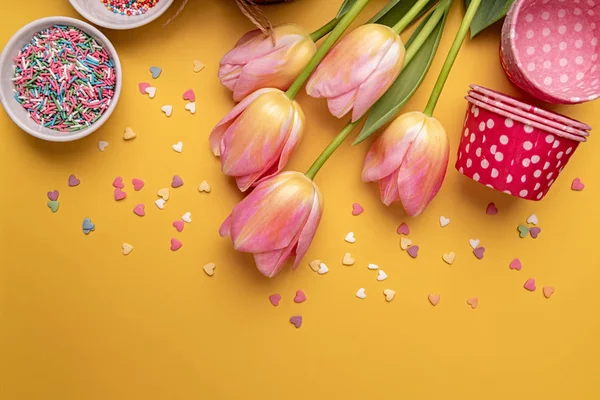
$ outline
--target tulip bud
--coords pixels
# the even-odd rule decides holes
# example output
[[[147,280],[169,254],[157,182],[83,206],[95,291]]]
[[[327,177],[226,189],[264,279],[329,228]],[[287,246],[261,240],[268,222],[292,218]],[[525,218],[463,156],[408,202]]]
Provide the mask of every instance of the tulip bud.
[[[254,92],[233,108],[215,127],[209,137],[211,147],[215,155],[221,158],[222,171],[226,174],[235,178],[238,188],[243,192],[256,185],[262,180],[275,175],[283,169],[302,137],[305,124],[305,115],[297,102],[288,98],[283,91],[272,88],[265,88]]]
[[[410,112],[397,117],[384,131],[371,147],[366,157],[362,173],[362,179],[366,182],[379,182],[381,200],[386,206],[395,201],[400,201],[408,214],[414,216],[420,215],[438,192],[443,182],[447,169],[449,154],[449,147],[447,135],[443,127],[439,121],[420,112]]]
[[[272,40],[257,29],[246,33],[230,51],[221,59],[218,76],[222,84],[232,91],[234,100],[239,101],[258,89],[269,87],[287,90],[291,84],[307,64],[316,51],[316,45],[302,28],[293,24],[285,24],[274,27],[273,32],[276,42],[274,47]]]
[[[220,236],[230,236],[235,250],[254,254],[257,269],[265,276],[272,277],[279,272],[290,257],[294,259],[292,268],[296,268],[307,251],[317,229],[323,209],[323,200],[320,191],[314,182],[299,172],[284,172],[261,183],[245,198],[233,208],[232,212],[224,222],[219,230]]]
[[[366,24],[354,30],[341,40],[329,53],[317,68],[307,84],[306,89],[310,96],[316,98],[326,98],[331,114],[340,118],[352,110],[352,122],[360,119],[377,100],[383,95],[396,79],[400,73],[404,63],[405,55],[405,49],[399,35],[389,27],[378,24]]]

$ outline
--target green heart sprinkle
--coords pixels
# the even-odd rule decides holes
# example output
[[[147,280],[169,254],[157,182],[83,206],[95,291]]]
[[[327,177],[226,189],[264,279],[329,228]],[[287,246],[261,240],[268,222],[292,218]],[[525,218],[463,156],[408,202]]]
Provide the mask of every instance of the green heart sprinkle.
[[[520,238],[526,238],[530,230],[529,227],[523,225],[519,225],[516,229],[520,232],[519,233]]]
[[[59,202],[57,201],[49,201],[47,204],[49,208],[50,208],[53,213],[55,213],[58,211],[59,207]]]

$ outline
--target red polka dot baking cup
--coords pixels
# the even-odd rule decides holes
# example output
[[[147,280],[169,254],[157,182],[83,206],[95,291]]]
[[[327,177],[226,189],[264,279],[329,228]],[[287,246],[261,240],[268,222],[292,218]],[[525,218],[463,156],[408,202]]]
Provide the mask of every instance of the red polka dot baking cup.
[[[507,194],[530,200],[542,200],[580,143],[586,141],[585,137],[569,134],[564,132],[507,112],[468,96],[469,104],[466,115],[455,167],[462,174],[484,185]]]
[[[598,56],[599,50],[598,43],[600,36],[600,0],[516,0],[505,19],[502,32],[501,51],[502,65],[511,81],[516,85],[540,100],[552,103],[574,104],[597,99],[600,95],[600,72]]]

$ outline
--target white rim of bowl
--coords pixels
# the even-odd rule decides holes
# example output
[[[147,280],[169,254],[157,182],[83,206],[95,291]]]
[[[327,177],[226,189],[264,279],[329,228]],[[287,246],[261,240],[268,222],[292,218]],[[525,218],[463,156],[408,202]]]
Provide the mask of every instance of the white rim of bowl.
[[[11,119],[18,127],[33,136],[47,141],[60,142],[66,142],[80,139],[89,135],[103,125],[113,112],[119,99],[122,85],[122,73],[120,61],[116,50],[110,41],[101,31],[84,21],[70,17],[58,16],[53,16],[35,20],[25,25],[16,32],[11,37],[4,47],[4,51],[0,54],[0,76],[2,76],[1,68],[9,54],[8,49],[12,48],[20,34],[28,30],[34,25],[46,25],[49,27],[58,24],[72,25],[101,41],[103,46],[108,50],[115,64],[116,82],[114,101],[101,117],[100,119],[88,127],[76,132],[72,134],[58,132],[54,135],[39,133],[20,123],[12,110],[12,106],[8,102],[15,99],[11,97],[6,100],[0,91],[0,102]]]
[[[130,24],[124,24],[117,26],[116,25],[110,26],[105,25],[103,21],[98,19],[87,12],[87,10],[80,6],[77,0],[69,0],[70,3],[81,16],[93,23],[108,29],[119,30],[123,30],[134,29],[145,25],[157,19],[165,13],[170,7],[175,0],[163,0],[166,4],[163,9],[148,17],[140,19]],[[139,16],[142,17],[143,15]]]

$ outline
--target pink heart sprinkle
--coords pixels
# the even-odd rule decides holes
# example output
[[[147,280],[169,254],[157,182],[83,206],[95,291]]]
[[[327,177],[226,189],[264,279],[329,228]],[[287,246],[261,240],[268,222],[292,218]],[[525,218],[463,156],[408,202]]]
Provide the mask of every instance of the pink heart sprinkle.
[[[301,303],[307,300],[306,296],[302,290],[298,290],[297,289],[296,294],[293,300],[296,303]]]
[[[524,285],[524,288],[529,291],[536,291],[535,280],[534,278],[531,278],[527,280]]]
[[[486,214],[489,215],[496,215],[498,212],[498,210],[494,203],[492,202],[493,203],[489,203],[486,209]]]
[[[80,181],[74,174],[71,174],[68,179],[68,186],[70,187],[74,187],[79,185]]]
[[[183,99],[186,100],[193,102],[195,101],[195,95],[193,89],[189,89],[183,93]]]
[[[473,297],[468,299],[467,300],[467,304],[471,306],[472,310],[473,309],[477,308],[478,304],[478,297]]]
[[[485,248],[483,247],[479,247],[473,250],[473,255],[474,253],[475,257],[481,260],[484,256]]]
[[[137,178],[133,178],[132,183],[135,191],[137,191],[141,190],[144,186],[144,184],[145,184],[143,180]]]
[[[53,190],[55,191],[47,192],[47,197],[52,201],[57,201],[59,196],[59,191],[57,190]]]
[[[296,328],[300,328],[300,327],[302,324],[302,316],[292,316],[290,319],[290,323],[292,323]]]
[[[418,254],[419,248],[419,246],[417,245],[413,246],[411,246],[407,249],[407,253],[413,258],[416,258]]]
[[[185,224],[183,220],[176,220],[171,224],[175,227],[178,232],[182,232],[184,228]]]
[[[182,247],[182,242],[175,238],[171,238],[171,244],[170,248],[172,251],[176,251]]]
[[[398,234],[409,235],[410,231],[408,226],[406,223],[402,223],[397,229],[397,232]]]
[[[274,294],[270,296],[269,295],[269,300],[273,306],[278,306],[281,299],[281,295],[279,294]]]
[[[364,212],[364,208],[358,203],[353,203],[352,208],[352,214],[353,216],[357,216]]]
[[[114,199],[117,201],[119,201],[125,198],[126,198],[126,193],[119,188],[116,188],[114,191]]]
[[[145,215],[145,206],[142,204],[137,204],[133,210],[133,211],[136,215],[141,216],[141,217]]]
[[[578,177],[574,179],[571,186],[571,189],[575,191],[580,191],[584,189],[585,187],[585,186]]]
[[[123,189],[124,187],[123,178],[119,176],[115,178],[112,184],[113,187]]]
[[[144,95],[145,94],[146,94],[145,90],[149,87],[152,86],[148,83],[144,82],[140,82],[138,85],[140,93]]]
[[[522,266],[522,265],[519,259],[517,258],[513,260],[512,260],[509,265],[509,268],[513,270],[521,270]]]
[[[183,185],[183,180],[178,175],[174,175],[172,181],[171,185],[173,188],[177,188]]]
[[[539,233],[541,233],[541,228],[537,227],[532,227],[529,232],[532,238],[535,239],[538,237]]]

